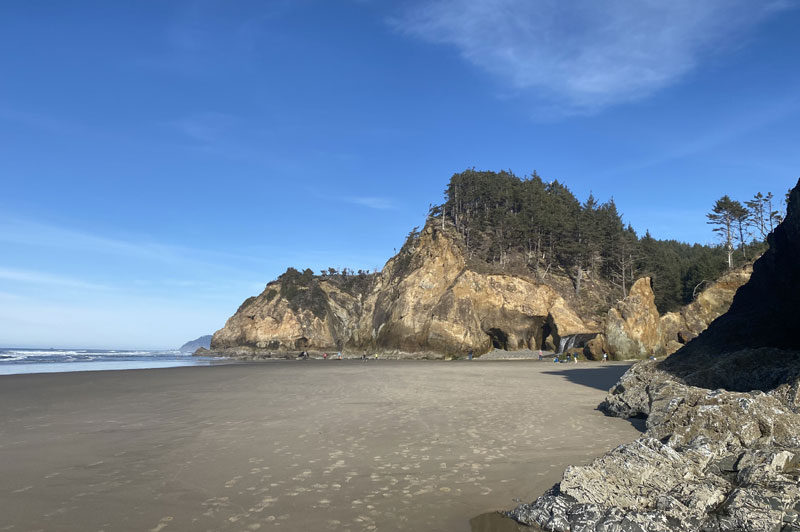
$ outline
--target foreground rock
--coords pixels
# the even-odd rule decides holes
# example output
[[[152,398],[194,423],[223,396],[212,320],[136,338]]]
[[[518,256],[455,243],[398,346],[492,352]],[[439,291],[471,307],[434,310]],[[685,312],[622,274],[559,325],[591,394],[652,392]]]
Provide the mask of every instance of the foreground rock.
[[[644,437],[615,449],[588,465],[567,468],[559,485],[532,503],[518,506],[508,514],[521,523],[557,531],[656,531],[665,530],[761,531],[800,530],[798,515],[800,508],[800,417],[797,413],[797,381],[782,384],[768,392],[735,392],[702,388],[683,384],[651,362],[642,362],[633,367],[611,391],[602,407],[611,414],[621,416],[647,416],[647,431]],[[798,374],[800,353],[764,350],[737,354],[740,359],[770,357],[796,360],[784,368]]]
[[[796,333],[800,328],[800,317],[795,308],[800,297],[800,182],[791,195],[786,219],[769,238],[770,250],[755,263],[750,281],[737,292],[728,312],[710,325],[707,330],[662,363],[641,362],[632,367],[610,391],[601,408],[611,415],[626,417],[647,417],[645,437],[622,445],[588,465],[567,468],[560,483],[532,503],[520,505],[507,514],[522,523],[556,531],[732,531],[775,532],[800,531],[800,351]]]
[[[244,302],[223,328],[214,334],[210,348],[226,354],[247,351],[255,355],[273,351],[315,350],[368,352],[374,350],[389,354],[439,353],[464,355],[471,349],[478,355],[494,348],[509,350],[528,349],[556,349],[566,336],[593,332],[593,325],[585,323],[553,287],[519,276],[480,273],[469,269],[459,238],[430,224],[419,234],[412,236],[398,255],[390,259],[379,274],[318,277],[308,272],[291,271],[266,287],[263,293]]]

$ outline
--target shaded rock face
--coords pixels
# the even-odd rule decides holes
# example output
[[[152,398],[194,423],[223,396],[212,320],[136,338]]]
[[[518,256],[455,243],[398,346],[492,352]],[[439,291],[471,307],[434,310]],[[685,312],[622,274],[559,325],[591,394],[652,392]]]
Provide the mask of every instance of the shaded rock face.
[[[796,338],[800,317],[791,311],[800,299],[800,187],[792,192],[786,219],[770,237],[770,250],[755,263],[750,280],[736,293],[729,310],[687,345],[661,363],[647,361],[635,364],[610,391],[600,408],[610,415],[647,418],[644,437],[620,446],[585,466],[567,468],[560,483],[530,504],[522,504],[507,514],[520,522],[555,531],[726,531],[779,532],[800,531],[800,341]]]
[[[800,188],[795,187],[790,194],[786,218],[768,238],[769,248],[754,264],[752,274],[748,282],[737,291],[728,312],[712,323],[703,333],[670,359],[668,367],[676,369],[687,360],[700,353],[711,354],[731,351],[744,348],[773,347],[796,349],[800,346],[800,313],[798,307],[800,300],[800,220]]]
[[[665,351],[662,335],[659,313],[655,305],[655,297],[651,287],[651,281],[648,276],[637,280],[630,289],[628,296],[608,311],[605,328],[605,349],[613,358],[620,359],[646,358],[651,355],[663,355]]]
[[[315,279],[313,287],[321,299],[315,309],[295,308],[283,293],[281,282],[270,283],[262,294],[245,302],[223,328],[215,333],[211,345],[213,350],[257,351],[372,349],[409,353],[432,352],[447,354],[463,354],[471,350],[481,354],[495,348],[510,350],[555,347],[564,336],[592,332],[554,289],[526,278],[507,275],[481,274],[468,269],[466,260],[456,238],[446,232],[428,225],[413,242],[409,242],[398,255],[389,260],[368,291],[361,293],[348,293],[330,281]]]

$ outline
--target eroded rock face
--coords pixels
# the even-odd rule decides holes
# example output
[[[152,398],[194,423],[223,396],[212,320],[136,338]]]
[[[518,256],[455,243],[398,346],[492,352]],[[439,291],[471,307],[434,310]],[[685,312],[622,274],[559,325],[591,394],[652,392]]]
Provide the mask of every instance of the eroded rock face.
[[[701,292],[694,301],[684,307],[678,312],[671,312],[664,315],[660,319],[663,339],[667,354],[671,354],[703,332],[710,324],[729,309],[737,290],[743,286],[750,278],[753,268],[751,264],[728,272]]]
[[[593,332],[553,288],[526,278],[504,275],[481,274],[467,268],[467,262],[457,240],[447,232],[428,226],[395,257],[390,260],[367,291],[357,293],[344,291],[334,282],[316,279],[305,290],[316,290],[315,309],[294,306],[283,294],[280,282],[270,283],[262,294],[245,302],[242,306],[213,337],[212,350],[298,350],[378,349],[397,352],[432,352],[448,354],[464,354],[471,349],[477,353],[487,352],[494,347],[508,350],[537,349],[547,345],[557,345],[563,336]]]
[[[644,277],[637,280],[631,288],[627,296],[608,311],[604,334],[606,351],[615,359],[629,359],[644,358],[654,355],[663,355],[665,351],[659,314],[655,304],[655,297],[651,287],[651,281],[649,277]]]
[[[659,316],[649,278],[641,278],[634,283],[627,297],[616,304],[608,313],[603,334],[603,349],[615,359],[639,359],[673,353],[700,334],[717,318],[728,310],[737,290],[747,282],[752,272],[752,266],[747,266],[727,273],[703,291],[695,300],[678,311]],[[585,350],[585,354],[597,359],[594,353],[600,347],[595,345],[592,352]]]

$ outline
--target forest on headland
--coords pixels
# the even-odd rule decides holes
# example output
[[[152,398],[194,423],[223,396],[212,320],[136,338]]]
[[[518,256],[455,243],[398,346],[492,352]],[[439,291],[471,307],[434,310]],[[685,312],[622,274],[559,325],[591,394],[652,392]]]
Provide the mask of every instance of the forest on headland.
[[[596,291],[602,286],[616,299],[624,297],[635,280],[643,276],[651,277],[658,309],[662,313],[672,311],[691,302],[704,287],[718,278],[727,270],[753,261],[767,248],[766,237],[782,218],[784,198],[778,199],[771,193],[758,193],[743,203],[724,195],[708,208],[707,222],[719,237],[719,244],[713,245],[654,239],[647,231],[640,237],[630,225],[625,224],[613,198],[600,203],[591,193],[583,203],[560,181],[545,181],[535,171],[531,176],[519,177],[508,171],[497,172],[469,169],[452,176],[444,192],[444,203],[430,206],[427,223],[460,234],[470,268],[485,273],[501,273],[531,276],[545,283],[568,278],[575,296],[580,299],[586,286]],[[279,278],[283,295],[293,308],[305,307],[323,315],[322,298],[313,271],[290,268]],[[329,268],[319,274],[348,292],[366,292],[372,285],[375,275],[367,271]],[[402,269],[419,235],[419,227],[411,231],[397,256],[398,269]],[[278,293],[271,289],[267,294],[268,300]]]
[[[508,171],[495,172],[470,169],[453,175],[444,193],[445,203],[431,207],[429,217],[452,226],[463,238],[471,259],[509,271],[526,271],[544,279],[550,272],[564,274],[572,279],[577,295],[586,279],[609,282],[623,298],[636,278],[646,275],[652,277],[657,306],[661,312],[671,311],[691,301],[704,284],[718,278],[725,270],[750,262],[766,249],[766,237],[782,218],[781,203],[770,193],[758,193],[744,203],[722,196],[709,210],[707,222],[720,237],[718,245],[689,244],[673,240],[657,240],[647,232],[640,237],[630,225],[625,224],[613,198],[601,203],[591,194],[583,203],[563,184],[557,181],[546,182],[535,172],[531,176],[519,177]]]

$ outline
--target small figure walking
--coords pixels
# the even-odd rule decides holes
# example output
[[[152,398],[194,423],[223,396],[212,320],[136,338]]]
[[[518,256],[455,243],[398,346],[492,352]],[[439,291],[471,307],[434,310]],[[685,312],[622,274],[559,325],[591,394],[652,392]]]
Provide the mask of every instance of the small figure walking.
[[[573,355],[573,363],[576,364],[578,363],[578,357],[577,353]]]
[[[326,351],[324,354],[323,352],[323,359],[326,360],[327,360],[328,355],[327,355]]]
[[[607,353],[603,353],[602,362],[606,362],[607,361],[607,357],[608,357]]]
[[[471,348],[468,353],[468,360],[472,360],[473,358],[473,351]]]

